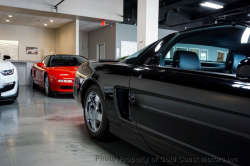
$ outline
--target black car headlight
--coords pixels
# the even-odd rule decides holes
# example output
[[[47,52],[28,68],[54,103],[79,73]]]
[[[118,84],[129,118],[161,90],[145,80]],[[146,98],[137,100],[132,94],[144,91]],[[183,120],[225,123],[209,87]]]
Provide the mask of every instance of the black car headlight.
[[[14,74],[14,69],[10,69],[12,70],[8,70],[0,71],[2,75],[3,74],[5,76],[11,75]]]

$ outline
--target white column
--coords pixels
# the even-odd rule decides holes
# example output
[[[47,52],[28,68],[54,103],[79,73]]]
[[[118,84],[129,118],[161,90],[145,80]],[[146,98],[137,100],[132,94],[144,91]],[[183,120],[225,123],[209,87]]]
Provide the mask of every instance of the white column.
[[[159,9],[159,0],[138,0],[137,25],[137,49],[140,50],[145,47],[158,40],[158,29]]]
[[[75,47],[76,51],[75,51],[77,56],[78,55],[80,54],[79,51],[79,41],[80,43],[79,38],[79,25],[80,27],[79,22],[79,18],[77,18],[76,21],[76,49]]]

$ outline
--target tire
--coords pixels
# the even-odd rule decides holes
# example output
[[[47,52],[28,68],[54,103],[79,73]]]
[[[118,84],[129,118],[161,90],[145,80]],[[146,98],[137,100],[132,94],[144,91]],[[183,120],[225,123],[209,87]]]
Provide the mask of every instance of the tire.
[[[47,74],[46,73],[45,80],[45,84],[44,82],[45,86],[45,94],[50,97],[54,97],[56,95],[51,91],[50,86],[49,79]]]
[[[105,141],[110,140],[111,136],[110,132],[109,131],[109,124],[106,113],[104,98],[101,91],[98,86],[94,85],[92,85],[87,91],[83,102],[85,126],[90,136],[95,139],[101,141]]]

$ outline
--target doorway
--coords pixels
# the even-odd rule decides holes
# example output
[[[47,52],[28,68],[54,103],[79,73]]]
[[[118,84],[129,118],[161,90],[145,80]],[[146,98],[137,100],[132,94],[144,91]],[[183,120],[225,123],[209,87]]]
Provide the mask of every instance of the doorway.
[[[98,44],[97,45],[97,59],[105,59],[105,43],[100,43]]]

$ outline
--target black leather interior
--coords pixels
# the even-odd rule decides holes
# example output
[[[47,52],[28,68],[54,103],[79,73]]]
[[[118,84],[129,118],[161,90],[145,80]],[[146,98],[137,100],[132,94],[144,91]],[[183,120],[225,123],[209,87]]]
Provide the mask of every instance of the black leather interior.
[[[175,51],[173,58],[173,65],[171,66],[178,68],[194,70],[201,70],[201,65],[198,55],[196,53],[188,51]]]
[[[246,56],[242,54],[234,52],[232,52],[232,51],[228,53],[226,61],[225,70],[230,73],[232,74],[236,74],[236,72],[238,65],[242,60],[246,59]]]

